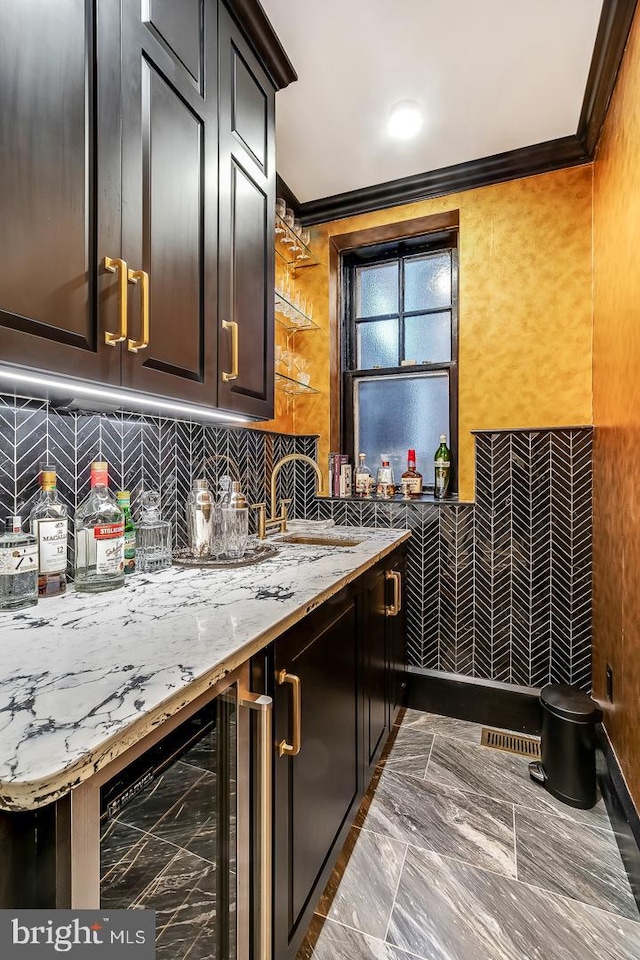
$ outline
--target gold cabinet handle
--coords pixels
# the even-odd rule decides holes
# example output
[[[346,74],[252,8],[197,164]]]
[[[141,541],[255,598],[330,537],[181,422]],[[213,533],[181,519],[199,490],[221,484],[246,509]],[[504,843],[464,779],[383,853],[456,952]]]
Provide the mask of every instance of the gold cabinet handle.
[[[231,331],[231,340],[232,368],[231,372],[222,372],[222,378],[223,382],[229,382],[238,378],[239,372],[239,349],[238,326],[237,322],[223,320],[222,325],[223,329]]]
[[[149,276],[145,271],[129,269],[127,275],[129,283],[136,283],[140,280],[141,298],[141,340],[128,339],[127,345],[127,349],[131,352],[135,353],[149,346],[149,337],[150,333],[149,326]]]
[[[279,685],[288,684],[292,685],[292,708],[293,716],[292,743],[290,744],[284,738],[278,745],[278,754],[280,757],[284,755],[295,756],[300,752],[301,746],[301,683],[299,677],[288,673],[285,669],[278,671],[277,680]]]
[[[107,345],[114,346],[127,338],[127,286],[128,272],[127,263],[123,260],[119,258],[112,258],[105,256],[103,263],[105,270],[111,273],[118,273],[119,319],[119,333],[114,333],[107,331],[105,333],[105,342]]]
[[[390,617],[396,616],[400,613],[402,606],[401,573],[397,571],[393,571],[387,570],[385,573],[386,580],[393,580],[394,586],[394,595],[393,604],[385,606],[385,614]]]

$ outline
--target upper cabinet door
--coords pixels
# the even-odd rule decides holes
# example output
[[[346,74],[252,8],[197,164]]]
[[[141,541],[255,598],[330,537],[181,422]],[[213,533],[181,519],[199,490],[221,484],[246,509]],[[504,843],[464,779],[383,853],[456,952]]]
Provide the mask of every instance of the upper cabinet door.
[[[50,371],[116,383],[120,374],[120,349],[105,342],[105,332],[119,332],[118,276],[99,268],[105,256],[120,258],[119,3],[112,0],[1,0],[0,17],[0,359]]]
[[[266,419],[273,415],[274,395],[274,230],[275,204],[275,88],[222,3],[219,12],[220,181],[219,194],[219,407]]]
[[[122,226],[123,254],[130,267],[127,343],[123,345],[123,383],[138,390],[215,406],[217,401],[217,108],[217,6],[215,0],[130,0],[123,4],[122,43],[123,112]]]

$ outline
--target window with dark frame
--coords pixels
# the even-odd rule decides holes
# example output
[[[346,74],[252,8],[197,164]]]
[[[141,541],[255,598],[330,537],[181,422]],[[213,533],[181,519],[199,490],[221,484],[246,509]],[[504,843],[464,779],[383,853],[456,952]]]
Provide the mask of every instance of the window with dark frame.
[[[458,365],[458,279],[457,230],[448,231],[349,251],[342,256],[343,304],[343,447],[356,465],[358,453],[363,452],[374,475],[383,453],[389,454],[397,481],[406,467],[407,449],[416,449],[417,465],[427,491],[434,489],[434,455],[443,432],[453,453],[451,493],[456,490]]]

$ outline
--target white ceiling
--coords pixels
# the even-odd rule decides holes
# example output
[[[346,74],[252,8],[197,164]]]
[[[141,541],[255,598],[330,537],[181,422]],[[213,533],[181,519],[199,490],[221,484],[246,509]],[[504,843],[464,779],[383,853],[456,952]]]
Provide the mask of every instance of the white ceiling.
[[[603,0],[261,0],[264,7],[300,78],[277,95],[277,131],[278,171],[301,202],[307,201],[439,168],[576,133]],[[385,130],[390,107],[405,98],[418,101],[426,119],[418,136],[410,142],[391,141]]]

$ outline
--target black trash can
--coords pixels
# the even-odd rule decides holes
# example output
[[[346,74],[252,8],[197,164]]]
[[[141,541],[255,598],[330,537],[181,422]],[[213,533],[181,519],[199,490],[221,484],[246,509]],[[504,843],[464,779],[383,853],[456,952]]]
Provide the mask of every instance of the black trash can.
[[[531,778],[542,784],[554,796],[571,806],[584,809],[593,807],[596,801],[595,725],[601,718],[602,714],[596,702],[584,692],[567,684],[550,684],[543,688],[540,695],[542,711],[541,746],[541,761],[535,761],[529,764]]]

